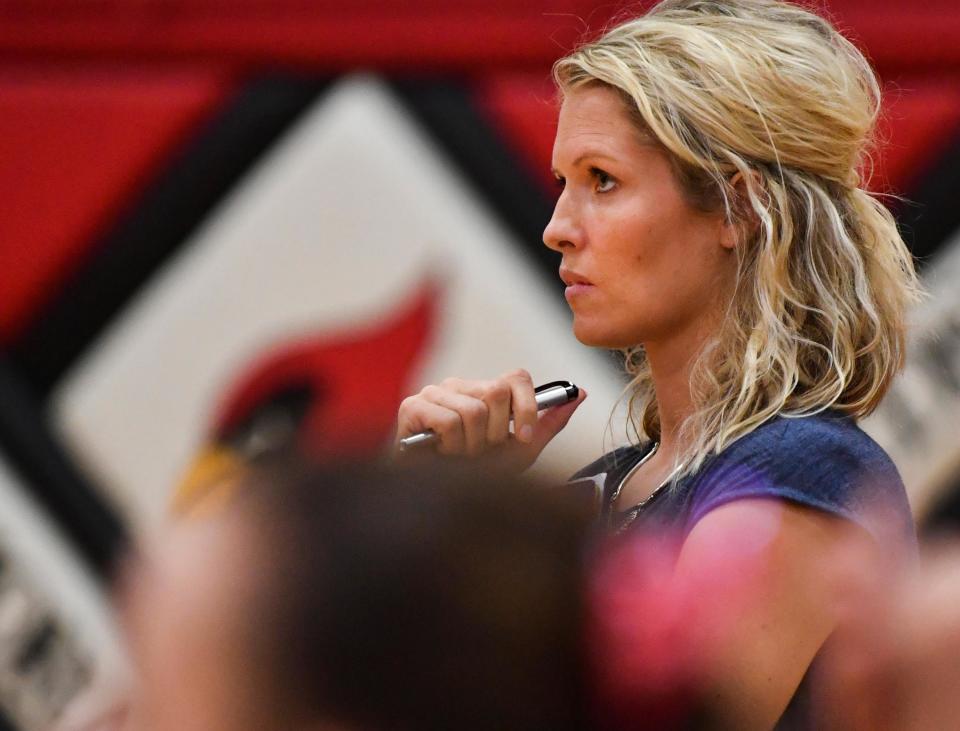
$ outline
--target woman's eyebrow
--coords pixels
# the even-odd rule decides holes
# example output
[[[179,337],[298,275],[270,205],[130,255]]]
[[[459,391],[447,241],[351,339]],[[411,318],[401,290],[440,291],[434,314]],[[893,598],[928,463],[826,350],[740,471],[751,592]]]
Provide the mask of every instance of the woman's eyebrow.
[[[574,167],[578,166],[581,162],[587,158],[599,158],[609,160],[615,162],[619,160],[610,154],[598,151],[586,151],[576,158],[573,164]]]
[[[574,161],[570,167],[578,167],[586,158],[600,158],[608,160],[612,162],[619,162],[618,158],[604,152],[588,150],[580,154]],[[555,166],[550,169],[554,175],[558,177],[561,177]]]

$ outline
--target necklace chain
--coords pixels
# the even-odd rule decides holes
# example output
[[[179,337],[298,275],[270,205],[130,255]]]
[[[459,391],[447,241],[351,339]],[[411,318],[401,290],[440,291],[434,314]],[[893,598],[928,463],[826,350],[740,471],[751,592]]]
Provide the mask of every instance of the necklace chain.
[[[640,461],[629,470],[620,481],[613,493],[609,503],[612,509],[624,486],[637,471],[643,465],[656,454],[660,445],[660,441],[654,443],[650,451],[642,457]],[[667,485],[672,481],[681,470],[683,463],[676,466],[657,486],[647,497],[636,506],[625,512],[633,512],[635,517],[636,512],[655,496]]]

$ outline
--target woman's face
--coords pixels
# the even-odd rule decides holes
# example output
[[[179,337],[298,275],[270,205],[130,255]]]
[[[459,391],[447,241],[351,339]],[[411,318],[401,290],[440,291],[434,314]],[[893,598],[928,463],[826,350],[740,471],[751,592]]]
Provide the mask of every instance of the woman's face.
[[[566,297],[574,315],[574,334],[584,344],[609,348],[648,345],[702,332],[722,311],[736,272],[734,227],[726,223],[723,211],[707,213],[693,207],[684,197],[666,152],[643,136],[629,118],[620,95],[609,87],[593,85],[567,93],[561,108],[553,156],[553,169],[563,189],[543,237],[548,247],[562,254],[561,276],[567,284]]]

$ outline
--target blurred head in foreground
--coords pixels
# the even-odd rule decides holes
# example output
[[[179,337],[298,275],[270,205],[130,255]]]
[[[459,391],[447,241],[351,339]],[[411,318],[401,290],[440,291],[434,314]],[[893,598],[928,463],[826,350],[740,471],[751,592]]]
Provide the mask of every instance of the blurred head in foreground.
[[[580,588],[587,520],[553,494],[512,481],[434,470],[429,473],[376,466],[314,469],[285,466],[252,476],[237,500],[222,514],[179,526],[132,577],[127,603],[132,649],[141,671],[141,685],[133,704],[131,727],[152,731],[274,729],[560,729],[581,727]]]

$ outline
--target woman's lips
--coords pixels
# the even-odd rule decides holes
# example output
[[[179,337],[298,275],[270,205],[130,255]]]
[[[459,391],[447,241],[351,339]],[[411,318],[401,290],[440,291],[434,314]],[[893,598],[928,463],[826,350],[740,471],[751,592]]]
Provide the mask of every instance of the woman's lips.
[[[594,285],[585,283],[572,283],[567,286],[565,290],[565,297],[569,303],[574,299],[589,294],[594,289]]]
[[[559,272],[561,279],[567,286],[565,292],[565,297],[569,303],[588,294],[594,289],[594,285],[584,277],[576,272],[561,265]]]

